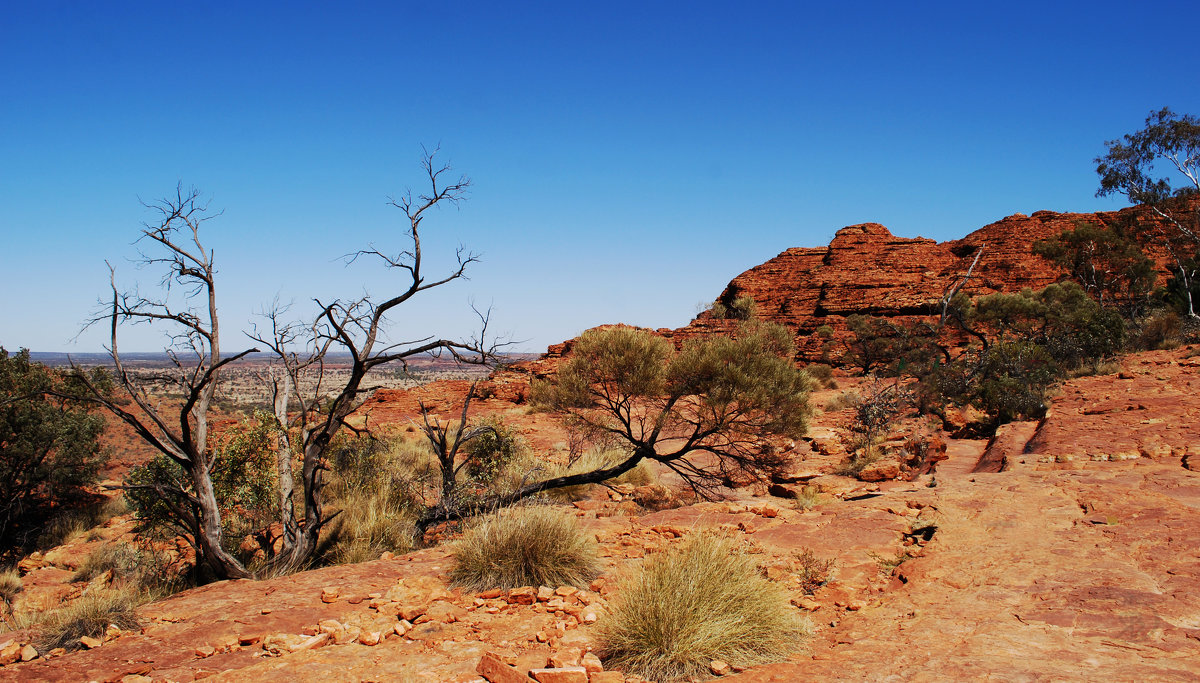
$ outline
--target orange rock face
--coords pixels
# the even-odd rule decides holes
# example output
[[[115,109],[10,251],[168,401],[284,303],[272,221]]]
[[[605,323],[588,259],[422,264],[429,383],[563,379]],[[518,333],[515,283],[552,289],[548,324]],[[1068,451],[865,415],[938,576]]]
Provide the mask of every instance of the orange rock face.
[[[785,325],[796,332],[801,357],[811,361],[821,360],[827,339],[816,333],[825,324],[832,329],[835,359],[842,346],[836,342],[846,329],[845,319],[854,314],[894,317],[925,318],[934,315],[944,294],[965,276],[978,255],[978,262],[964,290],[972,295],[1038,289],[1061,279],[1065,274],[1053,264],[1031,253],[1034,242],[1058,235],[1082,222],[1109,224],[1134,212],[1134,208],[1120,211],[1088,214],[1039,211],[1028,217],[1018,213],[984,227],[959,240],[938,243],[930,239],[897,237],[881,224],[868,223],[842,228],[827,247],[788,249],[772,259],[735,277],[716,300],[726,303],[747,295],[755,301],[758,317]],[[718,319],[706,311],[674,335],[680,339],[733,329],[737,321]],[[1148,252],[1159,261],[1161,279],[1166,279],[1165,255],[1149,246]]]

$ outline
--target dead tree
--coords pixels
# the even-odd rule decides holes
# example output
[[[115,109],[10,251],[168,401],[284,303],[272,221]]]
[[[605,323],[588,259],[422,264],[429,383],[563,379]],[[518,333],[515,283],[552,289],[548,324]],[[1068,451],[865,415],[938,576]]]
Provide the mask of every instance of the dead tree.
[[[135,292],[119,292],[114,271],[110,264],[111,305],[87,324],[110,323],[110,352],[117,380],[137,407],[136,411],[125,409],[79,373],[90,392],[90,400],[102,406],[133,428],[141,438],[181,467],[188,477],[190,488],[155,486],[151,487],[193,533],[199,563],[206,563],[218,578],[249,578],[247,569],[222,546],[221,514],[210,476],[217,455],[209,445],[208,412],[217,391],[223,368],[257,349],[244,350],[230,356],[222,355],[212,251],[204,248],[199,235],[202,224],[211,218],[196,189],[186,191],[178,185],[175,196],[145,206],[159,213],[158,223],[144,224],[140,240],[153,250],[141,254],[140,264],[165,268],[161,283],[163,298],[146,298]],[[121,324],[164,324],[170,327],[171,345],[167,352],[173,367],[165,373],[135,374],[122,361],[117,340]],[[148,389],[156,384],[178,387],[183,396],[182,403],[171,410],[152,399]],[[177,307],[168,299],[172,287],[183,289],[184,307]]]
[[[353,300],[316,301],[318,312],[311,324],[282,323],[283,311],[277,307],[267,315],[272,329],[250,335],[274,354],[280,381],[274,392],[275,415],[281,426],[280,463],[298,451],[302,456],[301,478],[305,507],[303,524],[285,522],[284,547],[271,562],[272,571],[288,571],[302,566],[315,552],[320,531],[330,520],[325,516],[322,494],[327,457],[335,435],[347,425],[346,418],[357,409],[365,395],[377,388],[366,383],[369,372],[380,366],[424,355],[447,353],[458,362],[478,364],[489,362],[504,343],[488,342],[489,313],[477,311],[481,327],[476,337],[462,342],[429,335],[405,342],[392,343],[383,337],[388,314],[420,294],[465,277],[468,266],[478,260],[477,254],[457,250],[457,265],[433,278],[425,277],[420,227],[430,211],[445,204],[455,205],[464,198],[471,181],[464,175],[448,181],[451,166],[434,162],[437,150],[424,152],[421,163],[429,188],[415,197],[410,191],[390,204],[403,212],[408,222],[408,248],[393,255],[372,247],[346,256],[349,264],[361,258],[379,259],[386,267],[402,274],[402,291],[380,302],[367,295]],[[350,359],[349,373],[344,384],[327,392],[324,388],[327,355],[335,351],[347,353]],[[305,349],[302,353],[294,350],[298,344]]]

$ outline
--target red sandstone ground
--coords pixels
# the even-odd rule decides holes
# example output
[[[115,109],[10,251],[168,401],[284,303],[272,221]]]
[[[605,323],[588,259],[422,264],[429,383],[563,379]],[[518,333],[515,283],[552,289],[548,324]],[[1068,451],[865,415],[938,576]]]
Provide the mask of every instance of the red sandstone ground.
[[[1200,474],[1186,468],[1200,451],[1197,360],[1180,351],[1131,355],[1119,374],[1067,381],[1044,422],[1007,428],[988,450],[985,442],[952,440],[933,477],[871,484],[825,474],[840,458],[818,453],[842,420],[836,412],[818,416],[811,440],[797,446],[796,480],[809,480],[828,492],[828,501],[809,512],[792,509],[787,501],[740,489],[728,500],[645,514],[611,495],[578,504],[576,513],[601,542],[607,570],[594,589],[520,605],[505,595],[467,593],[447,587],[448,551],[442,546],[399,557],[259,582],[224,582],[189,591],[143,609],[146,625],[139,633],[122,633],[96,649],[4,667],[0,680],[302,680],[481,681],[474,667],[486,651],[523,670],[578,661],[591,645],[591,615],[601,618],[615,578],[645,556],[699,527],[721,525],[752,543],[769,575],[792,589],[796,607],[809,613],[814,633],[791,660],[727,677],[747,681],[842,680],[1195,680],[1200,672],[1200,530],[1193,522],[1200,502]],[[807,597],[797,584],[793,553],[803,549],[838,560],[834,580]],[[31,585],[65,569],[52,564],[25,575]],[[937,526],[931,541],[912,544],[911,529]],[[880,563],[906,552],[914,555],[889,575]],[[1002,472],[974,472],[982,459],[1004,463]],[[321,601],[326,588],[337,590],[332,602]]]

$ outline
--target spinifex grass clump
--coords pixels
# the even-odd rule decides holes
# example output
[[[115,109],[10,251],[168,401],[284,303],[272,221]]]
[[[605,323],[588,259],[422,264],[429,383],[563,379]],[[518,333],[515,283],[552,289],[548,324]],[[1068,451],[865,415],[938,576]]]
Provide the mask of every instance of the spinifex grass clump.
[[[120,589],[102,589],[89,591],[79,598],[55,610],[35,615],[27,619],[28,623],[17,624],[22,628],[33,626],[36,633],[35,646],[41,653],[60,647],[73,650],[81,647],[80,639],[84,636],[102,638],[109,625],[114,625],[123,630],[135,629],[140,627],[135,608],[154,598],[152,594],[135,587]]]
[[[594,540],[580,528],[576,519],[548,506],[523,506],[496,512],[476,521],[457,543],[453,551],[454,566],[451,572],[453,583],[470,589],[503,588],[538,586],[583,585],[595,575],[597,562]]]
[[[755,560],[744,552],[733,539],[711,533],[697,533],[675,548],[648,558],[642,567],[620,584],[608,616],[599,625],[598,636],[608,665],[656,681],[678,679],[703,674],[714,659],[742,667],[779,659],[794,651],[806,631],[805,621],[791,604],[785,591],[762,576]]]

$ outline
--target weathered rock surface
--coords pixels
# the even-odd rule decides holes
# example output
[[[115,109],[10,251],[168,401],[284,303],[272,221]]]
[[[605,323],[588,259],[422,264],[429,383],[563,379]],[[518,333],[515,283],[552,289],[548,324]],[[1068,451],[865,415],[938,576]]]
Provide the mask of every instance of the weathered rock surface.
[[[749,296],[754,300],[758,317],[785,325],[796,333],[800,354],[811,362],[841,355],[846,317],[855,314],[905,318],[931,316],[947,290],[965,276],[978,255],[978,262],[964,291],[973,295],[1041,288],[1058,280],[1064,274],[1057,267],[1032,253],[1033,242],[1055,236],[1083,221],[1107,224],[1136,211],[1127,210],[1089,214],[1037,211],[1031,216],[1015,214],[984,227],[959,240],[940,243],[930,239],[897,237],[877,222],[843,227],[827,247],[791,248],[734,278],[716,300],[728,304],[738,297]],[[737,321],[715,319],[707,311],[672,336],[677,340],[733,329]],[[1160,263],[1160,279],[1166,279],[1165,255],[1151,248],[1147,249]],[[833,337],[817,335],[818,328],[829,325]]]

